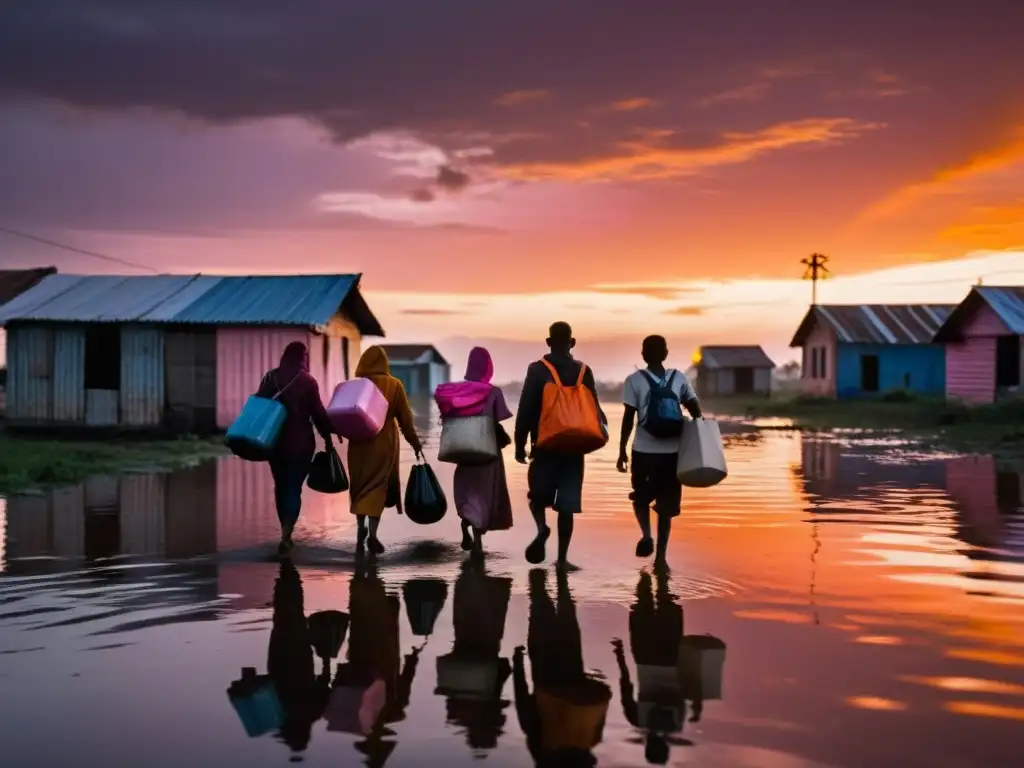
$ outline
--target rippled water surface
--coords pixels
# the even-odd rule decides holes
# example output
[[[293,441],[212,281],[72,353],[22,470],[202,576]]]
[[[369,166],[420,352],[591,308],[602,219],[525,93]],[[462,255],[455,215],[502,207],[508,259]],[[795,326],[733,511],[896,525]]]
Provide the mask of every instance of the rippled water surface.
[[[670,549],[671,575],[660,581],[633,554],[637,533],[612,447],[588,459],[584,514],[578,518],[571,559],[581,568],[561,581],[550,567],[533,574],[521,555],[534,530],[525,505],[525,470],[508,460],[517,525],[488,537],[484,571],[465,565],[454,515],[427,529],[387,512],[380,531],[388,553],[355,576],[354,525],[346,499],[306,493],[294,570],[281,569],[274,556],[276,525],[267,468],[227,458],[184,472],[94,480],[82,486],[5,500],[0,583],[0,752],[4,766],[115,766],[277,765],[300,759],[313,765],[464,766],[527,766],[559,745],[590,747],[600,766],[640,766],[667,758],[667,765],[798,767],[821,766],[928,768],[1020,765],[1024,730],[1024,520],[1022,467],[999,467],[989,458],[928,457],[892,443],[775,432],[739,432],[726,436],[730,478],[716,489],[687,490]],[[312,655],[305,616],[329,609],[349,614],[346,641],[326,674]],[[693,637],[709,634],[725,643],[725,655],[703,648]],[[227,693],[248,667],[257,679]],[[677,671],[681,633],[690,651]],[[433,464],[450,490],[451,468]],[[434,425],[426,414],[417,426],[426,433]]]

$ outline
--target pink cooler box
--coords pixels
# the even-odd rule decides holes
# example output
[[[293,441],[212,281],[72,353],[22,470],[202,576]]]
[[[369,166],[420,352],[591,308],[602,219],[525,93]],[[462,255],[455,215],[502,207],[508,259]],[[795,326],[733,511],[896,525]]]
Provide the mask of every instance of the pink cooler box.
[[[364,378],[355,378],[338,385],[333,394],[327,409],[328,416],[336,430],[342,437],[354,440],[366,440],[374,437],[382,431],[388,410],[388,402],[372,380]]]

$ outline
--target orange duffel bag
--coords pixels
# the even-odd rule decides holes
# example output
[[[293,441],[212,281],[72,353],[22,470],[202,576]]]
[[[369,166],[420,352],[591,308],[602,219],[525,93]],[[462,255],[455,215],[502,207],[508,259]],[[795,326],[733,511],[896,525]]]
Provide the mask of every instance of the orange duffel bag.
[[[578,378],[574,385],[566,386],[562,383],[554,367],[547,360],[541,360],[552,375],[553,381],[544,384],[540,417],[535,448],[562,453],[587,454],[602,448],[608,441],[608,431],[600,417],[596,400],[592,392],[582,383],[587,367],[582,364]]]

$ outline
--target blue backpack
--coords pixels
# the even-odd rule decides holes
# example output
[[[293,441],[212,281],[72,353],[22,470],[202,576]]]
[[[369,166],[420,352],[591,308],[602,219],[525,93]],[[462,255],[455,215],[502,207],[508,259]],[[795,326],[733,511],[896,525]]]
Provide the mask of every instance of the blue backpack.
[[[678,437],[682,434],[683,426],[683,416],[679,397],[672,388],[672,382],[677,371],[672,371],[666,380],[660,381],[647,371],[642,371],[650,383],[650,391],[647,397],[644,417],[640,422],[640,426],[652,436],[658,438],[669,438]]]

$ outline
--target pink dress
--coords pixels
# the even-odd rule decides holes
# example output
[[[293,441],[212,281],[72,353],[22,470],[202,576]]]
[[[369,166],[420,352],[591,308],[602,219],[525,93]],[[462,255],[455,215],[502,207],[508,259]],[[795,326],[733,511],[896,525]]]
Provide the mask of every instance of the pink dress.
[[[503,457],[499,456],[496,460],[488,464],[472,466],[457,465],[454,474],[454,503],[459,516],[473,527],[483,532],[510,529],[512,525],[512,511]],[[507,420],[512,416],[500,388],[493,387],[480,412],[492,415],[498,423]]]

